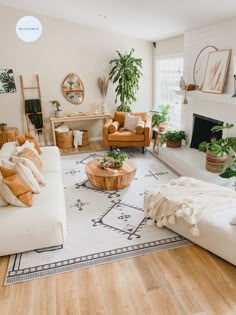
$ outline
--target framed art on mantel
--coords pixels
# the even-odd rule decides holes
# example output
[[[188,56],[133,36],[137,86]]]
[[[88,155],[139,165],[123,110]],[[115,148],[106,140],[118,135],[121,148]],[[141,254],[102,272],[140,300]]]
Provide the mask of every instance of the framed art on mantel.
[[[201,90],[202,92],[219,94],[223,93],[223,90],[230,59],[231,55],[231,49],[227,49],[225,50],[218,50],[210,52],[209,51],[208,59],[206,67],[204,79]]]

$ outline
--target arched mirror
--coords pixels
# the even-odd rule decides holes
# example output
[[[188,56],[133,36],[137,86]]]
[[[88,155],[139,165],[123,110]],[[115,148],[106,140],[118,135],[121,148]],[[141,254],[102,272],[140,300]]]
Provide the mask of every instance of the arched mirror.
[[[209,52],[216,51],[217,49],[215,46],[209,45],[205,47],[198,53],[198,54],[194,64],[193,73],[193,79],[195,86],[195,88],[201,89],[201,86],[203,82],[206,68]]]
[[[63,95],[67,100],[68,101],[73,104],[80,104],[83,102],[84,96],[84,87],[82,82],[78,75],[74,73],[71,73],[67,75],[62,84],[62,91]]]

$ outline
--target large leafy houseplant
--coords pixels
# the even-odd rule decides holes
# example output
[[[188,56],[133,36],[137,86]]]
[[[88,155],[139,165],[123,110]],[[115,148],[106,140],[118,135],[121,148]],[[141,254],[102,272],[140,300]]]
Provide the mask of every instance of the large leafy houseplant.
[[[119,57],[110,61],[112,68],[109,74],[109,79],[111,79],[114,84],[117,84],[115,91],[116,95],[115,102],[116,104],[119,98],[120,104],[117,109],[119,111],[126,111],[130,113],[131,109],[129,105],[136,101],[136,93],[139,87],[139,81],[142,74],[140,70],[142,67],[142,58],[135,58],[133,55],[134,51],[133,47],[129,53],[121,54],[118,50],[117,53]]]

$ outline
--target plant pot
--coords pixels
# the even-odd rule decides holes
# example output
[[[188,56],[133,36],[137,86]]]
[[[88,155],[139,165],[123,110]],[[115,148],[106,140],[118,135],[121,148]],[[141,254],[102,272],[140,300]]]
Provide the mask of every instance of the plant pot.
[[[181,147],[182,144],[182,140],[180,140],[176,142],[168,141],[166,143],[168,148],[169,147],[174,148]]]
[[[208,150],[207,149],[206,156],[206,163],[205,167],[207,171],[215,173],[220,173],[224,170],[225,166],[228,156],[225,152],[223,156],[213,154],[212,151]]]
[[[63,113],[62,110],[56,110],[55,113],[55,117],[58,118],[63,117]]]

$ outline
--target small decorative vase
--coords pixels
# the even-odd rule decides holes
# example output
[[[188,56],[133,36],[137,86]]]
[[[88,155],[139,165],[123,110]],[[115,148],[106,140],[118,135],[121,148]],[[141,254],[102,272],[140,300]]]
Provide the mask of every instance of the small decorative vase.
[[[186,89],[186,85],[184,80],[182,75],[181,78],[179,82],[180,91],[181,90],[185,90]]]
[[[103,101],[102,102],[101,106],[102,114],[107,114],[108,112],[106,101],[105,100]]]

